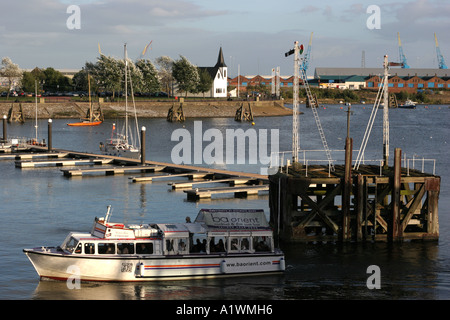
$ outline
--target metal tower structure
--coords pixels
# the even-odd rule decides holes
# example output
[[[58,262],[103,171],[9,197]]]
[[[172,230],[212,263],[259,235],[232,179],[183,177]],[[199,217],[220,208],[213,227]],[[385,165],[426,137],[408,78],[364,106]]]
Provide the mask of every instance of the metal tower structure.
[[[305,74],[309,66],[309,62],[311,49],[312,43],[313,32],[311,32],[309,44],[303,59],[301,67],[304,70]]]
[[[448,68],[445,63],[444,58],[440,51],[437,38],[436,33],[434,33],[436,49],[436,51],[438,62],[439,69],[448,69]]]
[[[362,140],[355,163],[354,168],[356,170],[358,170],[361,162],[364,158],[364,154],[377,112],[382,100],[384,104],[383,111],[383,148],[384,166],[388,166],[389,152],[389,116],[388,111],[389,107],[388,80],[389,75],[388,71],[390,65],[395,66],[399,66],[403,63],[394,63],[388,64],[388,55],[385,55],[383,64],[384,68],[384,72],[383,79],[380,85],[375,101],[366,129],[365,133]]]
[[[403,64],[402,68],[409,68],[411,67],[407,64],[407,60],[405,55],[404,55],[402,46],[399,33],[398,34],[398,38],[399,54],[399,58],[400,60]]]
[[[293,96],[293,120],[292,131],[293,129],[292,136],[292,159],[294,163],[298,162],[299,144],[299,140],[298,136],[299,130],[299,119],[298,115],[299,99],[299,77],[300,59],[299,55],[303,52],[303,45],[299,47],[298,41],[294,41],[294,48],[289,51],[285,53],[285,58],[293,54],[294,54],[294,73]]]
[[[389,68],[388,59],[388,55],[384,55],[384,65],[383,90],[384,93],[383,98],[384,107],[383,110],[383,146],[384,166],[388,166],[389,152],[389,112],[388,114],[389,106],[388,80],[389,74],[388,72]]]

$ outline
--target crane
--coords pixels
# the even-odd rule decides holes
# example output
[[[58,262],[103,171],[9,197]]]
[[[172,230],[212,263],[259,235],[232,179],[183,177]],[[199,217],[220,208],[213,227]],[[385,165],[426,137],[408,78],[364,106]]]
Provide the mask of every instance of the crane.
[[[305,73],[309,66],[309,61],[311,49],[312,43],[313,32],[311,32],[311,34],[309,44],[303,59],[301,67],[301,69],[303,69]]]
[[[436,48],[436,52],[438,61],[439,69],[448,69],[445,63],[444,58],[440,51],[437,38],[436,33],[434,33]]]
[[[406,57],[403,52],[402,46],[399,33],[398,34],[399,55],[399,58],[400,60],[403,64],[402,68],[409,68],[411,67],[407,64],[407,60]]]

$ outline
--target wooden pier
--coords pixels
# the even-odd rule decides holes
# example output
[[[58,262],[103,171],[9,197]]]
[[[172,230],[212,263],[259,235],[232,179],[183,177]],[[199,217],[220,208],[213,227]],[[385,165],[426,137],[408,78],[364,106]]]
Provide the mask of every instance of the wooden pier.
[[[441,177],[401,167],[401,150],[396,149],[394,167],[383,167],[372,165],[361,165],[357,171],[352,171],[348,165],[335,166],[335,171],[330,174],[328,166],[308,166],[308,175],[304,166],[290,167],[287,174],[282,172],[269,177],[270,183],[269,203],[270,209],[270,220],[275,230],[279,231],[280,240],[286,242],[318,242],[337,241],[348,242],[377,241],[398,242],[406,240],[437,240],[439,236],[438,203]]]
[[[168,163],[132,159],[64,150],[54,149],[50,152],[46,147],[29,146],[28,151],[15,154],[0,155],[0,160],[15,160],[15,167],[20,169],[46,167],[60,167],[67,166],[67,169],[59,169],[66,178],[102,175],[109,176],[141,173],[153,173],[149,176],[129,177],[133,183],[144,182],[162,181],[169,182],[171,189],[175,190],[191,188],[191,190],[183,190],[186,194],[188,200],[195,201],[206,198],[216,194],[232,194],[236,197],[245,197],[249,195],[258,195],[258,191],[269,191],[268,176],[250,173],[238,172],[185,165],[179,165]],[[220,184],[226,183],[229,187],[222,187],[198,188],[199,185],[212,184]],[[173,179],[186,178],[190,181],[173,181]]]
[[[187,194],[188,200],[197,200],[201,199],[210,198],[215,194],[227,194],[232,193],[236,197],[246,197],[249,195],[258,195],[259,191],[269,191],[269,185],[254,185],[250,186],[246,186],[224,187],[198,188],[183,191]]]

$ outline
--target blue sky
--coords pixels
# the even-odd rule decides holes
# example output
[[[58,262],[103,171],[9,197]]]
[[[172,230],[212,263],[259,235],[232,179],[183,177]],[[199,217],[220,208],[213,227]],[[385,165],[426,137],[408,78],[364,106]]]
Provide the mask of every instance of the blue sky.
[[[285,58],[284,53],[293,47],[293,43],[297,40],[306,46],[313,31],[310,66],[308,74],[312,74],[315,67],[361,67],[362,50],[365,50],[365,67],[380,67],[383,55],[388,53],[391,61],[398,61],[397,31],[400,35],[404,51],[411,67],[424,68],[436,68],[437,64],[433,33],[437,32],[440,48],[449,66],[450,59],[450,1],[440,0],[355,1],[351,0],[325,0],[318,2],[298,0],[223,0],[87,0],[74,1],[66,0],[22,0],[3,3],[0,15],[0,57],[8,56],[22,68],[44,67],[65,68],[82,68],[86,61],[94,62],[98,56],[98,43],[103,54],[122,57],[124,45],[126,41],[130,58],[138,58],[144,47],[152,40],[151,46],[144,57],[152,60],[164,54],[177,60],[181,54],[198,66],[211,66],[215,64],[220,45],[222,47],[230,76],[236,76],[239,64],[241,74],[252,75],[256,74],[269,75],[273,67],[280,66],[282,75],[293,74],[293,57]],[[68,6],[74,4],[80,7],[80,29],[68,30],[66,22],[70,15],[66,11]],[[366,22],[372,14],[365,12],[370,5],[377,5],[380,9],[380,29],[369,29]]]

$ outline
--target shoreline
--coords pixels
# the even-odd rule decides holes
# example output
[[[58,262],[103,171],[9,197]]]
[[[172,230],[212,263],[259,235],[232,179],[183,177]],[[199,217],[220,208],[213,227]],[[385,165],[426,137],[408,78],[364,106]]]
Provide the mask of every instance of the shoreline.
[[[183,103],[183,110],[186,118],[210,117],[222,118],[227,117],[234,117],[238,108],[243,104],[244,108],[248,110],[249,103],[251,105],[252,111],[254,117],[286,116],[292,115],[292,110],[284,106],[284,101],[229,101],[211,100],[213,101],[192,102],[188,101]],[[37,108],[37,119],[79,119],[85,117],[89,107],[89,102],[49,102],[47,103],[38,103]],[[139,118],[166,118],[169,110],[173,106],[175,110],[180,106],[180,102],[170,101],[165,102],[157,101],[149,101],[147,102],[136,102],[136,113]],[[7,116],[12,105],[14,112],[19,112],[21,107],[25,119],[34,119],[36,116],[36,103],[29,103],[11,102],[11,103],[0,103],[0,114]],[[125,105],[122,100],[121,102],[104,102],[100,104],[101,109],[105,119],[112,119],[124,117],[125,113]],[[133,105],[129,100],[128,110],[129,114],[134,113]],[[97,110],[100,103],[96,102],[92,104],[93,111]]]

